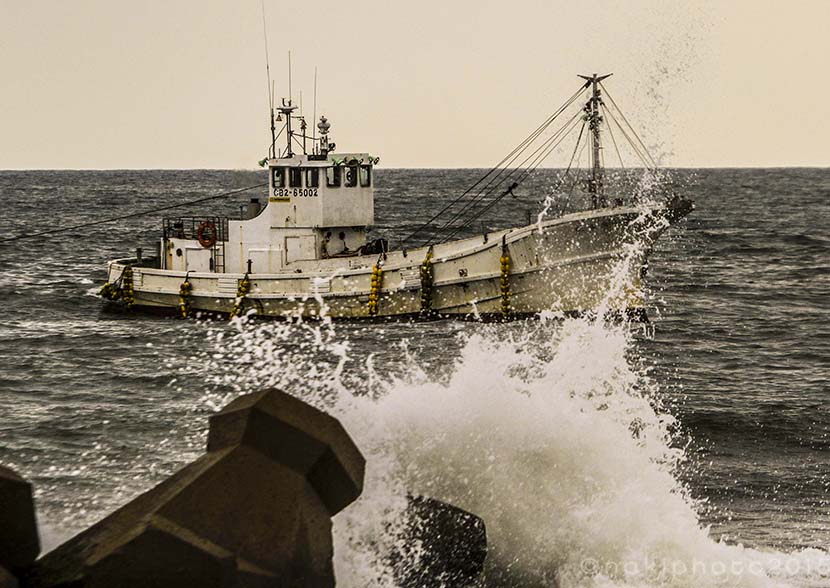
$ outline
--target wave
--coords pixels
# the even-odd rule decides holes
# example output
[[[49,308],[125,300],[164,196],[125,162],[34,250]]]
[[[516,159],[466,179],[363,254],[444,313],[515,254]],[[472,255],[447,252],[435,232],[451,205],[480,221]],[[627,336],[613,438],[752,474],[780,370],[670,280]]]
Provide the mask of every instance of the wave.
[[[393,344],[386,325],[352,326],[322,322],[256,323],[243,319],[200,327],[200,352],[186,358],[181,377],[197,376],[210,390],[195,402],[205,413],[219,408],[241,393],[275,386],[339,417],[368,460],[363,496],[335,518],[335,567],[339,586],[394,586],[384,558],[396,536],[387,523],[401,514],[407,493],[423,494],[458,505],[482,517],[487,524],[489,551],[485,582],[488,586],[747,586],[830,586],[830,555],[823,550],[763,551],[724,541],[700,520],[707,503],[694,499],[682,481],[687,473],[687,450],[671,436],[678,423],[661,404],[661,389],[640,357],[629,325],[579,318],[500,325],[464,325],[450,338],[447,324],[417,325]],[[192,453],[204,445],[204,429],[182,431]],[[428,344],[442,348],[442,365],[420,352]],[[152,480],[143,470],[126,469],[125,474]]]
[[[393,585],[383,562],[384,526],[402,507],[407,492],[426,495],[458,505],[481,516],[487,524],[489,543],[487,584],[493,586],[731,586],[830,585],[830,557],[825,551],[764,552],[722,542],[700,523],[699,512],[705,505],[694,500],[679,479],[687,457],[671,438],[675,419],[660,407],[658,385],[641,369],[633,351],[630,328],[583,319],[506,325],[473,325],[459,335],[459,351],[441,376],[424,369],[418,355],[405,343],[398,348],[397,362],[383,365],[372,352],[362,357],[331,325],[237,323],[237,333],[214,332],[208,372],[229,391],[226,396],[206,396],[204,401],[216,408],[236,394],[272,384],[338,416],[368,459],[364,496],[335,518],[337,577],[344,586]]]

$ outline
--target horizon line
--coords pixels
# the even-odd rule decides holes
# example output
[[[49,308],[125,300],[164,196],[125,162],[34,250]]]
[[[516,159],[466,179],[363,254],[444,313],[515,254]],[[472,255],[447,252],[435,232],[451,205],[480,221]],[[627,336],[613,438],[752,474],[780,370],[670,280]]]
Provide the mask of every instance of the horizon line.
[[[46,168],[34,167],[30,168],[0,168],[0,173],[7,172],[44,172],[51,171],[96,172],[119,171],[234,171],[247,172],[266,171],[261,167],[242,168],[226,167],[92,167],[83,168],[68,167]],[[685,165],[661,166],[656,169],[662,170],[738,170],[742,169],[751,170],[788,169],[830,169],[830,165],[806,164],[796,165],[770,165],[766,166],[752,165],[709,165],[701,166]],[[420,167],[389,167],[379,168],[383,170],[441,170],[464,171],[476,171],[493,169],[489,166],[475,167],[464,166],[460,167],[418,166]],[[631,166],[623,168],[618,166],[607,166],[605,170],[630,170],[649,169],[642,166]],[[541,170],[557,170],[566,169],[566,166],[537,168]]]

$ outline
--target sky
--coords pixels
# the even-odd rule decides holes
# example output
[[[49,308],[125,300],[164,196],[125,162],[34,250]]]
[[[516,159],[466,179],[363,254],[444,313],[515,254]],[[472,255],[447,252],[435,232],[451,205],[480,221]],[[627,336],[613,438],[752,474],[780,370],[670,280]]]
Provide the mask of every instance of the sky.
[[[292,54],[292,96],[312,119],[314,69],[318,69],[317,115],[326,114],[339,150],[376,154],[384,167],[487,167],[497,162],[577,89],[579,73],[613,73],[606,86],[661,165],[684,167],[830,166],[830,34],[830,0],[740,0],[698,1],[594,0],[590,2],[540,0],[298,1],[264,0],[271,71],[277,97],[288,95],[288,51]],[[145,0],[141,2],[114,0],[0,0],[0,169],[255,168],[269,145],[268,98],[261,0]]]

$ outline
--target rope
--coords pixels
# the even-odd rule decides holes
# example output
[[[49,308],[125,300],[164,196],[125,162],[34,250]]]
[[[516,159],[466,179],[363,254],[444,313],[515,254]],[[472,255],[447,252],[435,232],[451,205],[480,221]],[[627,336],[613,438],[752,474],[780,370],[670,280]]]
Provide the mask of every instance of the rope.
[[[520,183],[524,182],[526,178],[533,174],[540,164],[551,154],[553,150],[557,148],[572,131],[576,128],[576,124],[573,124],[560,138],[543,153],[532,162],[531,165],[526,168],[523,176],[517,181]],[[579,122],[573,119],[569,122]]]
[[[471,201],[463,205],[460,210],[456,211],[449,220],[439,227],[434,228],[427,235],[430,239],[437,234],[439,234],[457,219],[468,211],[479,200],[491,193],[513,175],[518,168],[510,168],[514,163],[535,140],[545,131],[552,121],[553,117],[529,136],[520,150],[514,149],[514,153],[509,156],[510,160],[504,168],[503,168],[481,188],[477,190]],[[507,170],[511,170],[507,176],[499,180]],[[468,189],[463,195],[469,194],[472,190]]]
[[[442,240],[442,243],[447,241],[490,210],[508,194],[512,194],[514,189],[528,178],[550,154],[576,127],[575,122],[582,113],[578,112],[561,128],[549,139],[526,158],[519,167],[513,170],[506,180],[514,173],[520,171],[526,162],[535,156],[532,163],[525,168],[520,178],[512,183],[505,191],[490,202],[482,209],[474,213],[463,223]],[[481,197],[471,202],[460,212],[468,211],[480,200],[488,195],[484,193]],[[457,215],[446,224],[442,229],[461,215]],[[541,149],[546,149],[540,155],[536,155]]]
[[[578,112],[539,146],[516,167],[512,169],[508,175],[491,187],[489,184],[458,211],[438,229],[431,234],[439,234],[464,215],[472,210],[475,205],[495,192],[497,188],[503,184],[517,173],[522,172],[526,163],[554,142],[553,149],[565,138],[575,126],[570,126],[581,114]],[[505,193],[498,197],[497,201],[518,186],[527,177],[523,175],[519,181],[514,181]],[[469,221],[461,225],[452,235],[465,228],[481,214],[475,216]],[[553,150],[549,149],[544,155],[545,158]],[[445,242],[449,237],[440,241]]]
[[[600,83],[601,88],[619,114],[627,125],[647,156],[651,163],[651,167],[656,168],[657,164],[648,151],[648,149],[642,141],[634,128],[627,119],[622,111],[602,83]]]
[[[0,243],[8,242],[50,235],[120,221],[156,213],[163,211],[182,207],[200,203],[225,197],[258,188],[268,186],[268,182],[230,191],[211,196],[158,208],[96,221],[34,233],[21,235],[0,239]]]
[[[504,164],[509,160],[514,161],[523,150],[531,143],[565,110],[577,99],[587,85],[587,81],[554,113],[521,142],[506,156],[460,195],[445,206],[428,220],[399,242],[402,246],[429,226],[439,217],[469,194],[480,184],[486,180]],[[508,168],[504,168],[483,188],[485,189],[503,173]],[[434,231],[429,234],[434,234]]]
[[[579,139],[576,146],[579,150],[576,156],[577,168],[576,176],[574,177],[567,195],[566,206],[569,206],[576,186],[580,183],[582,176],[583,169],[579,165],[582,160],[582,155],[589,141],[588,140],[587,135],[585,135],[585,141],[580,148],[579,143]],[[582,134],[581,133],[580,139],[581,141]]]
[[[607,127],[620,163],[621,168],[625,170],[625,166],[622,158],[616,141],[612,129],[612,125],[608,124]],[[612,118],[608,112],[608,110],[602,102],[601,104],[601,108],[606,118]]]
[[[573,150],[572,156],[566,169],[563,175],[563,179],[559,186],[564,183],[564,179],[570,171],[576,156],[579,145],[581,142],[584,131],[585,126],[588,122],[584,120],[576,143]]]
[[[534,164],[538,159],[534,159],[540,151],[544,150],[553,143],[553,147],[543,154],[542,160],[550,153],[573,128],[568,127],[580,116],[581,112],[577,112],[568,121],[541,144],[517,166],[511,169],[507,175],[495,184],[490,183],[486,186],[438,229],[433,234],[440,233],[450,227],[457,220],[472,210],[477,204],[493,194],[499,187],[512,178],[516,174],[522,172],[528,162],[533,158]],[[514,180],[506,192],[495,200],[497,201],[515,188],[527,178],[526,174],[518,180]],[[460,229],[464,228],[481,215],[474,216],[470,221],[461,224]],[[512,163],[518,158],[519,153]],[[509,169],[505,168],[501,173]],[[446,238],[440,242],[446,242]]]
[[[651,171],[652,167],[647,158],[647,154],[644,154],[641,149],[631,138],[623,127],[610,110],[606,111],[610,118],[618,127],[623,136],[628,142],[632,149],[646,169]]]
[[[564,184],[569,175],[579,148],[587,121],[586,119],[583,119],[582,125],[570,159],[567,167],[561,176],[558,185],[547,193],[542,201],[543,209],[538,218],[540,219],[545,216],[546,216],[553,202],[552,197]]]

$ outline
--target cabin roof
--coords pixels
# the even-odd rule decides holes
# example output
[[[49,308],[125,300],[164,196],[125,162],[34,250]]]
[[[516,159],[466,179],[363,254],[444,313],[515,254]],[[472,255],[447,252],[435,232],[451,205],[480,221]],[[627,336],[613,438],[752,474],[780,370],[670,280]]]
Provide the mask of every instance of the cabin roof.
[[[360,164],[376,164],[377,158],[372,156],[368,153],[329,153],[324,159],[320,159],[303,154],[296,154],[292,157],[278,158],[271,158],[267,160],[268,167],[295,167],[299,166],[310,167],[329,167],[333,165],[339,165],[351,163],[356,160]]]

